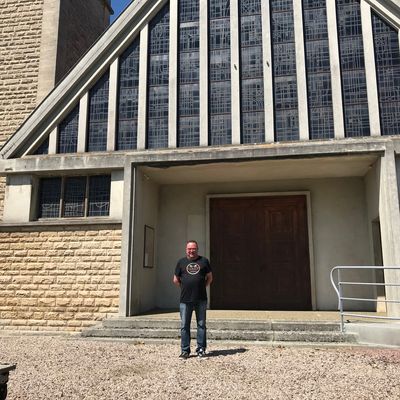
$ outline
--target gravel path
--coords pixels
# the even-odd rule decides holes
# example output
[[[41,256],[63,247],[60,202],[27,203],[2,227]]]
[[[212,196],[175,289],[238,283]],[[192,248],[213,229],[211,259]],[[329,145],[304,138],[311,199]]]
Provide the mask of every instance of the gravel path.
[[[213,342],[209,348],[209,355],[203,359],[192,357],[186,361],[178,359],[179,345],[167,344],[136,344],[123,342],[93,341],[76,338],[32,336],[0,337],[0,362],[17,362],[17,369],[10,376],[8,400],[73,399],[113,400],[118,399],[267,399],[400,399],[400,350],[360,348],[325,348],[273,347],[258,345],[235,346]]]

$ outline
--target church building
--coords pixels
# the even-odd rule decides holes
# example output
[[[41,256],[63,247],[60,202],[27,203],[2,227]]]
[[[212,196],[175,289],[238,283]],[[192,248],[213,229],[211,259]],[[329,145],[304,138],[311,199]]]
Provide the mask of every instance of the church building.
[[[0,150],[0,173],[5,179],[3,214],[0,226],[0,329],[80,330],[110,315],[132,316],[154,309],[177,309],[180,294],[172,283],[173,270],[189,239],[198,241],[201,254],[209,257],[215,278],[209,294],[210,309],[257,310],[336,310],[338,302],[328,275],[334,266],[400,265],[400,2],[385,0],[134,0],[68,72],[53,75],[57,83],[20,126],[6,132],[8,139]],[[387,270],[383,276],[370,272],[354,272],[349,279],[388,283],[385,293],[370,286],[357,292],[357,297],[400,299],[400,290],[389,284],[400,282],[400,271]],[[111,11],[107,1],[95,0],[92,9]],[[400,316],[400,305],[388,303],[388,315]],[[359,310],[373,310],[369,304],[357,302],[351,306]],[[64,49],[64,60],[72,53]]]

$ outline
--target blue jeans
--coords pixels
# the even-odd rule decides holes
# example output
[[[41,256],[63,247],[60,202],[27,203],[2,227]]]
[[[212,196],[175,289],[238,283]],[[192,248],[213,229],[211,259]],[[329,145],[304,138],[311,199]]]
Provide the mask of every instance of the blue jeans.
[[[181,350],[190,353],[190,339],[191,341],[190,327],[192,315],[194,309],[196,317],[197,325],[197,349],[206,349],[206,317],[207,301],[200,301],[195,303],[180,303],[181,331]]]

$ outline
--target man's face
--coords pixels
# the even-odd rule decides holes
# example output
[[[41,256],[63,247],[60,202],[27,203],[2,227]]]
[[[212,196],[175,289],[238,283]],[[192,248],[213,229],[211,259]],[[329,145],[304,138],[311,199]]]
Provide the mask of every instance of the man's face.
[[[189,242],[186,246],[186,255],[188,259],[192,260],[197,258],[198,256],[198,249],[197,244],[193,242]]]

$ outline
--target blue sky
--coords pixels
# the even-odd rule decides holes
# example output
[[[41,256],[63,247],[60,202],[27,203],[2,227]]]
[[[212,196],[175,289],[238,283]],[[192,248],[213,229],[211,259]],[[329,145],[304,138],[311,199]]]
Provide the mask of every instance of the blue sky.
[[[114,15],[112,15],[110,19],[110,23],[112,23],[120,14],[130,2],[132,0],[112,0],[111,3],[112,7],[114,11]]]

